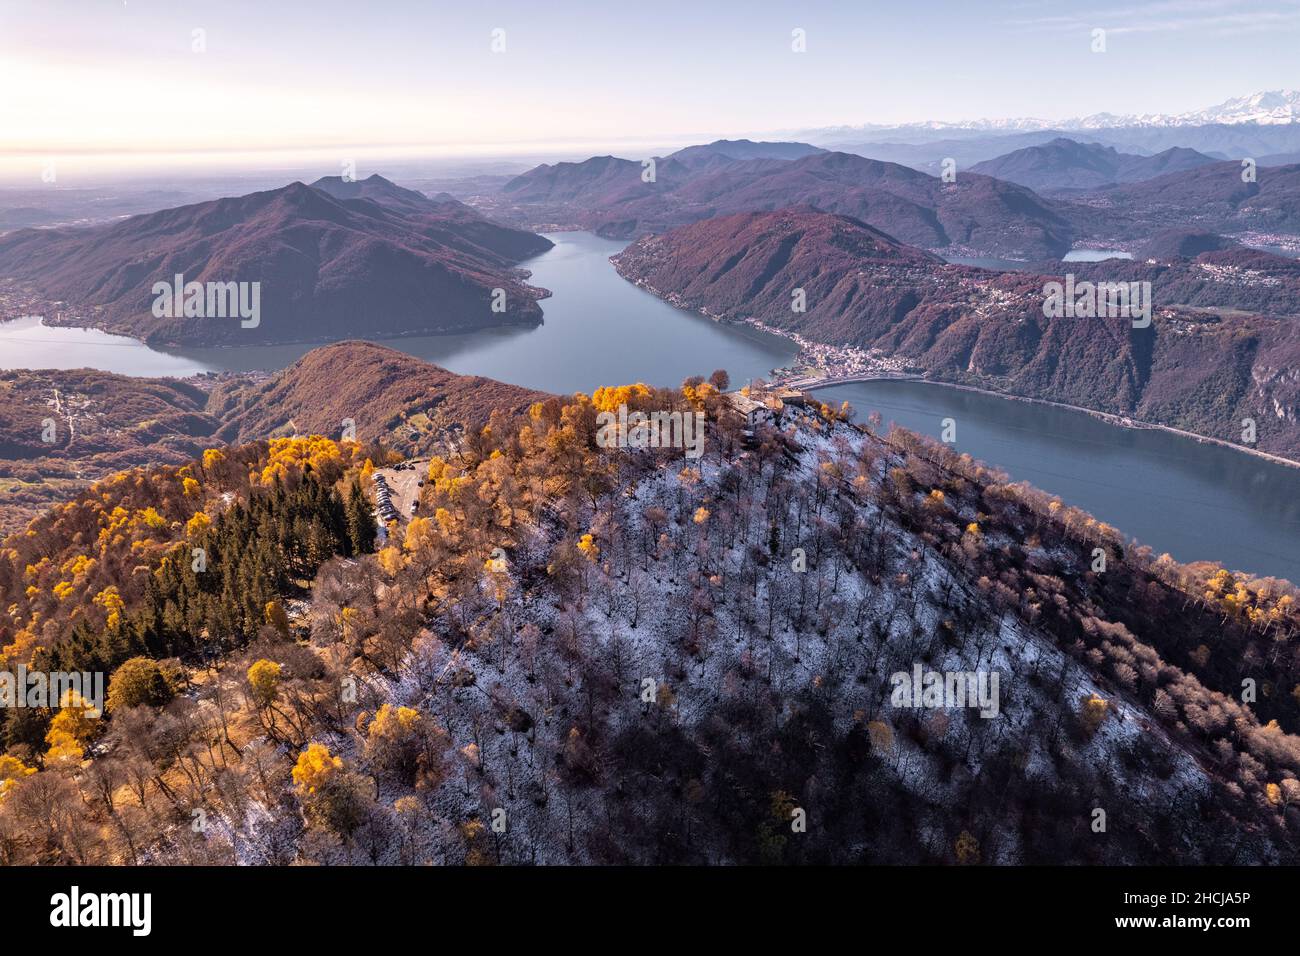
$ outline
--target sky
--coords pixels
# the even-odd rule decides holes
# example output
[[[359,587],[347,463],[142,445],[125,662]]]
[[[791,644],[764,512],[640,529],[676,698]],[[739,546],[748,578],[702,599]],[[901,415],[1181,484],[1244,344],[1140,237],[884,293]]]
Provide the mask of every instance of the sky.
[[[1058,119],[1098,112],[1183,112],[1262,90],[1299,87],[1300,0],[1158,0],[1154,2],[1035,0],[897,0],[652,2],[357,0],[0,0],[0,162],[13,165],[84,155],[201,157],[384,148],[453,155],[489,155],[661,145],[836,125],[1025,116]],[[1091,52],[1094,28],[1107,30],[1107,52]],[[794,30],[804,30],[805,52],[792,50]]]

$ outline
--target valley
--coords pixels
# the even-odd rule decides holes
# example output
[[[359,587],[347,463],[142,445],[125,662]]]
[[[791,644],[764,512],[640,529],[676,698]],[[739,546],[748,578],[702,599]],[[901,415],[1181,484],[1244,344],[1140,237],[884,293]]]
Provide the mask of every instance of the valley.
[[[250,347],[201,351],[209,395],[201,409],[207,437],[187,439],[191,444],[250,440],[313,430],[338,437],[344,418],[354,418],[359,438],[384,440],[404,455],[422,454],[444,434],[445,425],[425,424],[423,413],[450,372],[518,384],[520,394],[568,394],[597,388],[607,368],[613,380],[667,386],[724,367],[737,387],[753,380],[775,380],[827,387],[826,394],[852,403],[861,421],[874,412],[937,439],[945,417],[958,421],[956,448],[1079,505],[1144,543],[1184,561],[1212,560],[1250,571],[1300,579],[1292,545],[1296,529],[1295,501],[1300,501],[1300,470],[1177,435],[1168,446],[1150,432],[1134,431],[1131,412],[1095,412],[1108,420],[1083,422],[1044,405],[1027,405],[993,388],[975,423],[959,389],[946,393],[934,384],[962,385],[961,380],[882,383],[898,392],[882,394],[872,384],[838,387],[851,379],[923,377],[927,369],[894,348],[843,347],[757,319],[694,314],[684,298],[676,306],[634,285],[629,254],[636,247],[582,233],[550,234],[555,248],[524,264],[554,294],[546,301],[547,321],[523,333],[392,339],[376,345]],[[6,507],[7,529],[17,529],[46,505],[62,499],[108,471],[74,455],[76,467],[23,457],[8,461],[9,475],[28,475]],[[1212,499],[1207,489],[1166,494],[1196,472],[1226,483],[1229,520],[1213,522],[1214,535],[1186,524],[1187,502]],[[170,355],[140,349],[93,347],[79,360],[131,372],[137,362],[171,360]],[[452,402],[445,419],[454,425],[473,411],[473,403]],[[1072,435],[1088,450],[1107,449],[1107,456],[1070,454]],[[53,394],[47,389],[29,413],[37,424]],[[416,441],[400,427],[404,415],[418,424]],[[1138,484],[1116,479],[1126,471],[1149,476]],[[998,280],[991,274],[957,269],[954,274]],[[1071,456],[1069,467],[1049,464],[1061,455]],[[871,234],[885,253],[894,246]]]

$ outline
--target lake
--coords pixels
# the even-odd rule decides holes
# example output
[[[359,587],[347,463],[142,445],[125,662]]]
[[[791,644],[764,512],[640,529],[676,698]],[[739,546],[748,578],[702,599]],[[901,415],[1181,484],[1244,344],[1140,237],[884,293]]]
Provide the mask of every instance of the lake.
[[[1181,561],[1214,560],[1229,567],[1300,580],[1300,470],[1156,429],[1126,429],[1069,409],[1023,402],[916,381],[878,381],[830,387],[819,391],[819,397],[838,403],[848,400],[862,420],[875,409],[885,420],[940,439],[943,418],[952,418],[956,424],[954,449],[1005,470],[1015,480],[1023,480],[1054,494],[1144,543]]]
[[[1027,271],[1033,266],[1043,264],[1021,260],[985,257],[945,256],[945,261],[952,264],[972,266],[997,271]],[[1098,262],[1110,259],[1132,259],[1132,254],[1121,250],[1089,249],[1077,249],[1067,252],[1061,260],[1062,263],[1081,262]]]
[[[533,272],[530,282],[554,293],[542,302],[545,323],[535,328],[505,328],[472,333],[405,337],[379,341],[457,373],[481,375],[528,387],[560,393],[638,381],[661,386],[677,386],[687,377],[726,367],[735,382],[763,376],[790,362],[798,351],[789,340],[745,327],[721,325],[693,312],[678,309],[621,279],[607,259],[627,245],[585,233],[550,234],[555,248],[521,265]],[[188,375],[204,371],[276,370],[287,366],[316,346],[312,344],[188,349],[159,353],[132,339],[82,329],[46,328],[32,318],[0,325],[0,368],[98,368],[135,376]],[[365,329],[358,329],[356,338],[367,338]]]
[[[1131,253],[1120,250],[1080,249],[1070,250],[1063,258],[1061,262],[1099,262],[1114,259],[1131,260],[1133,257]]]
[[[152,350],[139,341],[128,337],[112,335],[96,330],[44,326],[38,317],[25,317],[0,324],[0,368],[69,369],[88,367],[134,376],[187,376],[214,369],[200,362]]]
[[[826,399],[851,402],[862,417],[877,409],[886,420],[938,438],[943,417],[957,421],[956,448],[1058,496],[1156,549],[1184,561],[1206,559],[1258,573],[1300,578],[1300,471],[1156,430],[1128,430],[1077,412],[909,381],[882,381],[831,387],[819,392]],[[619,278],[607,259],[625,244],[584,233],[552,234],[555,248],[527,263],[533,282],[554,292],[542,304],[546,321],[538,328],[387,340],[383,343],[463,374],[478,374],[559,394],[636,381],[668,386],[725,367],[736,384],[788,364],[796,353],[789,341],[743,327],[725,326],[669,305]],[[32,319],[0,326],[0,367],[93,367],[134,375],[187,375],[206,370],[278,369],[293,362],[313,346],[303,345],[156,352],[133,340],[87,330],[44,328]]]

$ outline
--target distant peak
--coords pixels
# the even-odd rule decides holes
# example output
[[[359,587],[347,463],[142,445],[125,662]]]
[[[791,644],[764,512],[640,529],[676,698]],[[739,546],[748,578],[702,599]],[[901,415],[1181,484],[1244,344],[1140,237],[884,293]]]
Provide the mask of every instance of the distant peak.
[[[687,146],[671,154],[668,158],[680,160],[684,159],[718,157],[740,161],[760,159],[793,160],[824,152],[822,148],[813,146],[807,143],[792,141],[755,141],[748,139],[719,139],[707,144]]]

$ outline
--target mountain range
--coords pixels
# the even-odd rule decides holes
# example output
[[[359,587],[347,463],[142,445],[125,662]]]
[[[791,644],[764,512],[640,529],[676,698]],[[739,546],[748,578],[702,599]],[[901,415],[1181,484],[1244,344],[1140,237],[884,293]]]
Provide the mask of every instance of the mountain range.
[[[928,248],[973,249],[1010,258],[1043,259],[1065,253],[1093,212],[1050,201],[1021,186],[971,172],[950,183],[903,166],[839,152],[814,152],[795,159],[718,160],[695,166],[670,157],[656,164],[654,182],[644,181],[642,163],[605,155],[579,163],[544,164],[506,183],[499,204],[489,206],[494,217],[540,228],[546,223],[588,229],[610,237],[630,238],[719,215],[800,205],[850,215],[912,245]]]
[[[1280,165],[1295,162],[1300,150],[1300,124],[1297,120],[1300,92],[1281,90],[1229,100],[1217,107],[1180,114],[1103,114],[1072,120],[1049,121],[1032,119],[918,123],[899,125],[874,124],[799,130],[796,138],[833,150],[843,151],[935,172],[945,160],[953,160],[963,169],[1022,148],[1044,145],[1061,138],[1109,147],[1131,154],[1150,156],[1172,149],[1192,149],[1218,160],[1253,158],[1261,165]]]
[[[679,160],[671,156],[655,163],[653,179],[642,162],[610,156],[537,167],[507,182],[498,195],[480,201],[484,210],[500,220],[533,229],[587,229],[614,238],[633,238],[728,214],[804,206],[851,216],[911,245],[953,256],[1038,260],[1058,258],[1077,245],[1132,247],[1171,227],[1186,226],[1222,233],[1300,233],[1300,166],[1254,166],[1252,182],[1239,161],[1219,161],[1195,150],[1175,146],[1151,157],[1058,137],[965,168],[957,163],[949,180],[900,164],[843,152],[812,152],[795,159],[734,159],[708,149]]]
[[[898,125],[884,124],[827,127],[816,131],[823,138],[834,136],[851,138],[867,131],[944,131],[951,130],[996,131],[1059,130],[1081,131],[1139,127],[1152,128],[1174,128],[1213,125],[1300,125],[1300,91],[1280,89],[1233,98],[1211,107],[1180,113],[1146,113],[1118,114],[1103,112],[1070,119],[1048,120],[1033,118],[987,119],[918,122]]]

